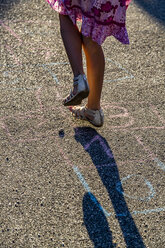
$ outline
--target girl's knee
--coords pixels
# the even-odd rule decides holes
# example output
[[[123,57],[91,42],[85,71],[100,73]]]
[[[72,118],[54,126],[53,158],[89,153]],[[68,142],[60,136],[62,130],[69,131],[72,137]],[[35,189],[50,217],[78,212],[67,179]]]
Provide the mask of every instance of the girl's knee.
[[[82,36],[83,44],[85,47],[91,49],[91,52],[93,50],[94,51],[100,48],[100,46],[97,42],[93,41],[91,37]]]

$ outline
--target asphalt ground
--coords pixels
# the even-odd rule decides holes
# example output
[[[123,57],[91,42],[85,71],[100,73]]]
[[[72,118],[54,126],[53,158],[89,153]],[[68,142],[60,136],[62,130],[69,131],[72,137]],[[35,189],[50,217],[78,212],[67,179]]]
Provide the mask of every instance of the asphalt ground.
[[[160,0],[157,6],[155,1],[133,1],[130,5],[127,12],[127,27],[130,39],[130,45],[123,45],[112,37],[108,38],[103,45],[106,61],[106,67],[104,84],[102,96],[102,105],[105,116],[105,125],[100,128],[95,128],[89,123],[74,119],[69,112],[62,104],[62,99],[69,93],[72,83],[72,73],[60,36],[58,16],[45,1],[16,1],[0,0],[0,22],[1,26],[0,41],[1,50],[0,59],[0,231],[0,248],[29,248],[33,247],[54,248],[66,247],[76,248],[97,247],[161,248],[165,247],[165,182],[164,175],[165,171],[164,146],[165,110],[164,106],[165,94],[164,90],[165,86],[165,16],[163,11],[164,3]],[[161,7],[159,12],[157,7]]]

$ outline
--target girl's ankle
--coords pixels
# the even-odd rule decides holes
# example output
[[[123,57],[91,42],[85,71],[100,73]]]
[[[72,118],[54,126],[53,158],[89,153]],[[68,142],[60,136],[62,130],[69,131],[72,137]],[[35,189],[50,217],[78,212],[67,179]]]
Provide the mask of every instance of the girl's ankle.
[[[94,110],[100,110],[101,109],[100,105],[92,105],[88,104],[85,106],[89,109]]]

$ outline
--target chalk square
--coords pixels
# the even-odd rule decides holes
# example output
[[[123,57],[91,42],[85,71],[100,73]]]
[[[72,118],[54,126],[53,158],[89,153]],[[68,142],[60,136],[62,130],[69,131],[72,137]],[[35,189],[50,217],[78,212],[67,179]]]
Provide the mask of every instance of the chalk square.
[[[135,77],[132,74],[119,63],[108,58],[106,58],[106,67],[107,67],[105,71],[105,77],[104,82],[110,83],[115,82],[119,82],[121,85],[122,81],[129,79],[133,79]],[[116,77],[113,79],[108,79],[109,77],[111,78]],[[109,69],[110,71],[110,76],[109,73]],[[118,75],[117,79],[116,76],[116,75]],[[112,69],[112,65],[114,66]]]

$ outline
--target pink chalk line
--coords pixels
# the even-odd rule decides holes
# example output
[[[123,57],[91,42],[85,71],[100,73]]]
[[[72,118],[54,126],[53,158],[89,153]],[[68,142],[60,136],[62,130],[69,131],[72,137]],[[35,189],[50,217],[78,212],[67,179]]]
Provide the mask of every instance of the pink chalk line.
[[[153,152],[151,152],[150,148],[149,148],[145,145],[144,144],[142,141],[142,140],[143,139],[138,136],[134,135],[139,144],[143,147],[144,151],[145,151],[149,154],[148,155],[152,161],[156,162],[159,167],[164,171],[165,171],[165,164],[159,160]]]
[[[21,63],[15,55],[13,50],[10,46],[6,45],[5,44],[6,49],[11,53],[16,62],[16,64],[20,66],[21,64]]]
[[[38,120],[41,120],[38,124],[37,126],[39,127],[48,121],[47,120],[47,119],[43,117],[43,111],[42,113],[40,109],[39,109],[35,111],[30,111],[23,115],[22,113],[17,114],[10,116],[1,117],[1,120],[5,120],[11,118],[24,119],[33,118],[33,115],[39,113],[37,114],[41,113],[41,115],[37,116]],[[44,138],[48,135],[49,138],[51,138],[50,135],[54,135],[54,131],[52,132],[49,131],[47,134],[47,132],[43,133],[36,138],[32,139],[18,139],[14,142],[23,142],[34,141]],[[56,111],[56,108],[52,108],[47,110],[54,110],[55,109]],[[77,127],[76,122],[73,126],[73,127]],[[130,131],[130,129],[125,129],[127,131],[131,132]],[[89,144],[88,144],[85,149],[87,149],[89,146]],[[63,111],[62,107],[58,107],[62,110],[60,111]],[[136,130],[142,129],[140,128],[136,128]],[[123,132],[124,130],[124,129],[120,128]],[[7,133],[9,134],[9,130]],[[46,112],[47,109],[45,109]],[[37,117],[35,116],[34,116],[35,118]],[[66,115],[65,112],[64,114]],[[152,127],[147,127],[150,128]],[[156,128],[158,129],[157,126]],[[118,130],[120,129],[115,129]],[[154,126],[153,128],[155,128]],[[113,130],[115,130],[114,128]],[[11,137],[11,134],[10,135]]]
[[[73,168],[74,166],[70,159],[69,158],[64,152],[62,148],[60,146],[58,141],[57,140],[56,138],[56,144],[60,153],[61,153],[66,162],[69,166]],[[79,168],[84,168],[86,167],[94,169],[96,168],[103,167],[109,167],[116,166],[116,163],[111,163],[107,164],[103,164],[94,166],[93,164],[91,165],[85,166],[81,165],[83,166],[79,166]]]
[[[23,44],[22,43],[22,40],[21,39],[9,26],[5,25],[3,21],[1,19],[0,21],[0,25],[2,25],[2,27],[3,27],[10,33],[19,41],[19,45]]]
[[[32,118],[32,114],[36,113],[40,113],[42,115],[37,118],[42,121],[37,125],[38,127],[42,125],[47,121],[45,117],[44,119],[43,113],[44,109],[46,112],[46,108],[45,110],[41,100],[41,94],[42,88],[39,88],[35,93],[37,101],[38,101],[40,108],[35,111],[30,111],[23,115],[20,113],[16,115],[11,116],[1,117],[1,120],[4,120],[10,118],[16,118],[16,117],[21,119]],[[122,129],[122,131],[128,131],[135,130],[152,129],[150,128],[157,129],[164,129],[164,127],[157,127],[153,126],[145,127],[137,127],[133,128],[129,127],[129,129],[127,129],[125,128],[133,124],[133,120],[131,120],[129,124],[127,124],[124,126],[110,126],[109,128],[114,130],[117,129],[117,130]],[[45,138],[45,135],[52,135],[55,133],[49,131],[47,134],[47,132],[38,136],[37,138],[31,139],[29,141],[37,140],[41,138]],[[57,96],[59,100],[60,99],[62,98],[58,90],[57,91],[57,87],[53,87],[56,91],[56,98]],[[63,112],[65,116],[66,115],[61,105],[59,106],[61,113]],[[126,108],[122,108],[125,109],[124,117],[128,116],[128,112]],[[29,139],[22,140],[24,139],[19,139],[19,142],[27,142],[28,140]],[[56,111],[56,108],[52,108],[50,109],[47,110],[55,109]],[[75,125],[72,126],[75,127],[77,126],[75,122]],[[113,118],[117,117],[114,115],[113,115],[114,116]],[[86,148],[87,150],[87,147],[90,145],[87,145]],[[112,155],[108,154],[106,154],[110,156]],[[122,114],[119,116],[123,116]],[[100,142],[102,142],[101,139]],[[8,133],[9,135],[9,130]],[[17,141],[18,143],[18,138]],[[115,107],[114,105],[113,107]],[[11,134],[10,135],[11,137]],[[49,137],[50,139],[50,136]]]
[[[113,118],[124,117],[128,117],[129,115],[129,114],[128,110],[124,107],[119,106],[115,105],[117,106],[109,104],[106,106],[104,107],[107,108],[118,109],[123,110],[124,113],[113,115],[110,114],[109,117]]]
[[[38,102],[40,107],[40,111],[43,112],[44,107],[41,100],[41,92],[42,88],[40,88],[36,91],[35,96],[36,94],[36,98]]]
[[[160,116],[156,108],[154,107],[156,106],[150,105],[151,108],[153,112],[159,119],[163,124],[165,124],[165,120]]]
[[[111,158],[114,158],[112,153],[109,149],[105,144],[99,135],[97,135],[87,144],[86,145],[84,148],[86,150],[89,148],[92,143],[98,140],[102,146],[107,155]]]
[[[151,151],[147,146],[146,147],[142,141],[142,139],[138,136],[135,135],[135,137],[138,142],[149,155],[149,158],[150,156],[151,160],[154,160],[156,156],[155,155],[152,151],[151,153]]]
[[[14,141],[14,140],[7,127],[2,121],[0,124],[2,127],[4,129],[11,140],[13,143]]]
[[[133,117],[131,116],[130,115],[128,111],[125,107],[115,106],[113,105],[114,103],[110,104],[108,104],[103,107],[108,108],[116,108],[121,109],[125,112],[124,113],[113,115],[109,115],[110,118],[127,117],[129,117],[129,122],[127,124],[119,126],[109,126],[110,129],[121,129],[126,132],[126,131],[137,130],[154,129],[161,130],[165,128],[165,126],[157,127],[153,126],[135,127],[131,127],[134,123],[135,122]],[[152,109],[153,111],[163,123],[165,122],[161,116],[160,118],[160,116],[154,107],[152,105]]]
[[[164,130],[165,128],[165,126],[158,127],[154,126],[149,126],[145,127],[133,127],[125,128],[121,127],[117,128],[120,129],[125,132],[128,132],[136,130],[145,130],[149,129]]]
[[[0,25],[2,25],[2,27],[3,27],[16,38],[19,42],[19,46],[21,46],[23,43],[22,39],[8,26],[5,24],[4,23],[1,19],[0,21]],[[46,53],[45,57],[46,61],[54,54],[52,53],[51,53],[49,48],[46,47],[41,44],[40,44],[39,48],[38,46],[34,48],[33,49],[32,51],[36,52],[36,48],[38,50],[44,50],[42,51],[47,50],[45,51]],[[20,65],[20,61],[18,64],[18,58],[17,60],[12,49],[11,47],[10,49],[8,45],[8,47],[6,46],[9,51],[13,54],[13,56],[17,62],[18,65]],[[36,23],[33,21],[26,21],[29,23]],[[29,45],[28,48],[30,47]]]

